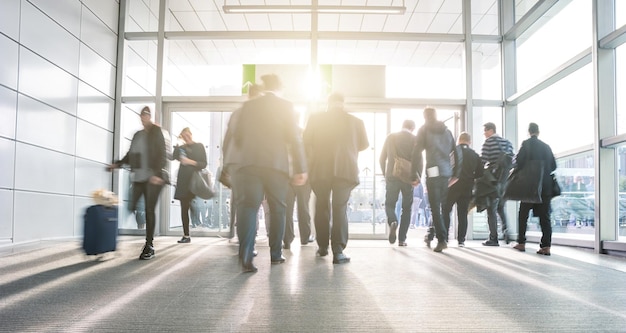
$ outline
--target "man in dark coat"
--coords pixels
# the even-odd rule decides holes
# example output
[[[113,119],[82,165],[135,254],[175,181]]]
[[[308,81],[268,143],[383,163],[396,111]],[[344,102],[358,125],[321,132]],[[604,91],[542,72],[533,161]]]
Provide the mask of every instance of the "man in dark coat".
[[[340,264],[349,262],[350,258],[343,253],[348,241],[348,230],[347,207],[351,192],[359,183],[358,153],[367,148],[369,144],[363,121],[356,117],[347,113],[344,109],[344,97],[339,94],[332,94],[328,100],[328,111],[311,115],[303,134],[303,138],[309,163],[311,187],[316,196],[315,215],[314,222],[316,230],[316,237],[319,248],[317,252],[320,257],[328,255],[329,236],[333,253],[333,263]],[[329,229],[332,220],[332,231]]]
[[[556,160],[550,147],[542,141],[538,139],[539,131],[537,123],[530,123],[528,130],[530,138],[522,142],[522,144],[516,158],[516,168],[519,170],[523,169],[530,160],[540,160],[544,161],[541,199],[542,197],[542,203],[533,203],[521,202],[519,210],[518,219],[519,235],[518,233],[517,245],[513,247],[520,251],[525,251],[525,244],[526,240],[525,235],[527,228],[527,222],[530,210],[533,209],[533,215],[539,217],[542,234],[540,248],[536,253],[544,255],[550,255],[552,230],[550,216],[551,207],[550,206],[553,195],[552,190],[552,178],[551,174],[556,168]],[[532,183],[531,179],[528,183]]]
[[[228,169],[232,174],[233,189],[237,196],[236,208],[237,224],[237,233],[239,241],[239,254],[244,272],[256,272],[257,268],[253,265],[254,249],[258,211],[264,196],[268,199],[270,214],[269,242],[272,265],[285,262],[282,252],[282,242],[285,228],[286,212],[286,199],[289,188],[290,173],[292,185],[303,185],[307,179],[307,169],[304,151],[292,103],[276,95],[282,85],[277,75],[270,74],[261,77],[265,91],[264,95],[245,102],[241,108],[233,114],[224,143],[223,151],[228,152]]]

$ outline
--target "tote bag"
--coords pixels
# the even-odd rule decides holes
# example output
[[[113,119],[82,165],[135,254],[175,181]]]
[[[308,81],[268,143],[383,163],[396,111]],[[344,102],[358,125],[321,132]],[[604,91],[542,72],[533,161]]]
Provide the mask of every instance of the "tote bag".
[[[530,160],[520,169],[515,168],[509,176],[505,184],[504,198],[508,200],[514,200],[529,203],[542,203],[542,188],[544,172],[544,160]]]
[[[203,199],[211,199],[214,195],[210,180],[210,175],[208,171],[204,170],[193,172],[191,177],[190,184],[190,191],[197,196]],[[206,179],[204,178],[206,174]]]

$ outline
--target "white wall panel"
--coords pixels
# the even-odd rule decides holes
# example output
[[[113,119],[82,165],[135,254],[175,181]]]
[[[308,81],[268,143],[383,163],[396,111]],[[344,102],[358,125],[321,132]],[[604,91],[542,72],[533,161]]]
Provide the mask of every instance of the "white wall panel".
[[[74,201],[73,197],[60,195],[15,191],[14,218],[15,222],[14,226],[15,232],[14,242],[20,242],[43,239],[50,239],[74,236]]]
[[[76,156],[107,164],[111,162],[113,147],[113,133],[82,120],[77,120],[76,141]]]
[[[98,54],[106,59],[109,63],[114,64],[116,63],[117,53],[117,35],[112,31],[89,10],[84,10],[82,17],[81,32],[80,36],[82,42],[88,45],[91,49],[95,50]]]
[[[78,94],[78,108],[77,113],[78,117],[110,131],[114,131],[114,100],[95,89],[82,81],[79,81]]]
[[[17,127],[16,140],[25,142],[70,154],[74,154],[76,142],[76,118],[66,113],[53,108],[23,95],[19,95],[18,100]]]
[[[15,178],[15,189],[21,190],[57,193],[71,195],[74,190],[75,158],[72,156],[56,152],[42,148],[21,143],[16,143]]]
[[[0,239],[7,239],[13,237],[13,191],[11,190],[0,189]]]
[[[20,53],[19,76],[19,91],[41,101],[71,114],[76,114],[77,100],[78,80],[71,75],[23,47],[20,47]]]
[[[56,0],[52,1],[48,0],[28,0],[36,7],[47,15],[72,34],[77,37],[80,35],[81,2],[77,0]]]
[[[18,44],[5,36],[0,34],[0,84],[7,86],[14,89],[17,89],[18,68]]]
[[[82,0],[83,4],[101,20],[109,27],[113,32],[117,34],[118,30],[119,1],[115,0]]]
[[[16,119],[17,103],[17,92],[1,86],[0,87],[0,136],[7,137],[13,139],[15,138]]]
[[[74,193],[78,196],[90,196],[93,191],[100,189],[110,190],[112,185],[112,173],[105,170],[106,165],[91,161],[79,158],[76,159],[75,188]]]
[[[15,160],[15,141],[2,138],[0,138],[0,188],[13,188],[14,184]]]
[[[111,97],[114,97],[115,87],[115,78],[116,74],[115,67],[109,63],[92,50],[81,43],[80,52],[80,63],[79,78],[95,88]]]
[[[0,31],[15,40],[19,40],[19,29],[20,7],[20,0],[2,0],[0,3]]]
[[[51,62],[64,69],[77,77],[78,72],[79,40],[74,36],[35,7],[24,1],[22,4],[20,32],[20,43]]]

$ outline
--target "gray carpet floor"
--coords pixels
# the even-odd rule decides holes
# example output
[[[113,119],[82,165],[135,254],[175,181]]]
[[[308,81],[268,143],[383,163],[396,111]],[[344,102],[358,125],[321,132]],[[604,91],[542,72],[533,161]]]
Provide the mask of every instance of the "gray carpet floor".
[[[285,253],[287,263],[271,266],[267,241],[258,239],[257,274],[241,273],[237,258],[237,245],[226,239],[193,237],[191,244],[176,244],[176,237],[160,237],[155,240],[156,257],[148,261],[137,260],[143,244],[142,237],[123,236],[119,239],[117,251],[99,258],[83,255],[79,240],[43,241],[32,244],[0,247],[0,331],[5,332],[626,332],[626,261],[622,258],[594,254],[587,250],[554,246],[551,257],[535,255],[537,247],[530,243],[525,254],[504,245],[498,248],[484,247],[477,241],[467,241],[467,248],[457,248],[454,241],[444,253],[434,253],[417,237],[408,240],[409,247],[392,246],[385,240],[350,240],[346,253],[353,258],[349,264],[332,265],[332,257],[315,257],[315,242],[302,247],[296,242]]]

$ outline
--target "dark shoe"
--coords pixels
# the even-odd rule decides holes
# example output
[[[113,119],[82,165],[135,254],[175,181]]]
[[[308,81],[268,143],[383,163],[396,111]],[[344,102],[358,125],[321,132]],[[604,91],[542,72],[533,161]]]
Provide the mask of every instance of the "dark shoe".
[[[397,235],[396,235],[398,224],[398,223],[394,221],[395,222],[391,222],[390,227],[388,239],[390,244],[394,244],[396,240]]]
[[[481,244],[484,246],[499,246],[499,242],[496,240],[488,240],[484,242]]]
[[[271,259],[271,264],[281,264],[285,262],[286,261],[285,257],[281,255],[279,258]]]
[[[458,245],[458,247],[463,248],[465,247],[465,243],[463,242],[459,242]]]
[[[406,247],[407,245],[407,243],[405,242],[400,241],[398,244],[398,246],[402,247]]]
[[[286,243],[284,244],[283,245],[283,249],[289,250],[290,248],[290,244]]]
[[[350,262],[350,257],[346,256],[344,253],[340,253],[333,256],[333,264],[342,264]]]
[[[550,251],[550,247],[542,247],[535,253],[539,254],[549,256],[551,255]]]
[[[317,255],[321,257],[327,256],[328,255],[328,251],[327,249],[323,249],[319,248],[316,252]]]
[[[507,234],[505,230],[504,236],[504,240],[506,244],[509,244],[510,242],[510,238],[508,234],[508,232]]]
[[[258,271],[257,267],[255,266],[250,262],[251,263],[243,264],[242,267],[242,272],[245,273],[254,273]]]
[[[516,244],[518,245],[513,246],[513,249],[515,249],[522,252],[525,252],[525,244],[521,243]]]
[[[433,250],[435,252],[441,252],[445,249],[447,249],[447,243],[442,241],[441,240]]]
[[[182,237],[179,241],[178,239],[178,243],[190,243],[191,239],[190,241],[190,237]]]
[[[139,257],[140,260],[148,260],[152,259],[155,255],[154,247],[151,245],[146,244],[143,249],[142,252]]]

